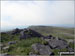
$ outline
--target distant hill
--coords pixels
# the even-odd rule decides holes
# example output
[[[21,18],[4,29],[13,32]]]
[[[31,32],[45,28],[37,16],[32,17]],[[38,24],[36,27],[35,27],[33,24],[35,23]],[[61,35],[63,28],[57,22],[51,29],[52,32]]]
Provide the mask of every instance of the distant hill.
[[[58,37],[70,38],[74,38],[74,28],[59,27],[49,26],[30,26],[27,28],[32,29],[46,36],[51,34]]]

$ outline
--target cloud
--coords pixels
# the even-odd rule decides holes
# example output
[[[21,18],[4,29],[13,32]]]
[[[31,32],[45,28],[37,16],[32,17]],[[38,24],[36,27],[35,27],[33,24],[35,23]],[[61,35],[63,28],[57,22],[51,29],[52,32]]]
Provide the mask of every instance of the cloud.
[[[51,25],[56,24],[61,24],[59,25],[66,24],[74,24],[74,1],[12,1],[14,2],[10,1],[1,1],[1,27],[4,28],[2,27],[14,26],[12,27],[17,26],[32,25],[50,25],[53,24]]]

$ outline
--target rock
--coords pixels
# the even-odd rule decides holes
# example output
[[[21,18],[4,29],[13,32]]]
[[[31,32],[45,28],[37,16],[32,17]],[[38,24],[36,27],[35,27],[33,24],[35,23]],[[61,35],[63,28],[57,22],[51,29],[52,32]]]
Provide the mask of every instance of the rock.
[[[33,44],[32,47],[35,53],[41,55],[51,55],[52,53],[52,52],[49,46],[46,46],[39,43],[35,43],[37,44]]]
[[[49,45],[52,49],[62,49],[68,47],[68,46],[67,42],[66,42],[62,40],[60,40],[52,39],[48,41]]]
[[[12,41],[8,42],[8,45],[15,44],[16,44],[16,41]]]

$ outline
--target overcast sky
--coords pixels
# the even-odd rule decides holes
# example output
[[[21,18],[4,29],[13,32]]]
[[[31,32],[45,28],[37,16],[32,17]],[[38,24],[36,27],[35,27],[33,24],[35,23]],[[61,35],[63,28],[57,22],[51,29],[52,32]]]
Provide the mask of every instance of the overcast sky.
[[[3,30],[6,26],[7,28],[10,27],[15,27],[29,25],[73,25],[74,23],[74,1],[1,1],[1,27]]]

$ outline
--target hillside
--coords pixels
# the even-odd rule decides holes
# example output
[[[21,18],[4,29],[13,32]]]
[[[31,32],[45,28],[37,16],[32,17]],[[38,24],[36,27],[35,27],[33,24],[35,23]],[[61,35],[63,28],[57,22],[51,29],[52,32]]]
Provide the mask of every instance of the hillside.
[[[1,48],[0,53],[4,54],[5,53],[9,55],[30,55],[28,56],[33,55],[60,55],[57,53],[63,51],[64,52],[69,52],[67,51],[73,52],[74,50],[73,51],[74,47],[74,35],[73,37],[74,33],[74,29],[72,28],[65,28],[59,27],[45,26],[29,26],[28,28],[20,29],[17,28],[13,30],[5,32],[1,32],[1,38],[0,43],[1,41],[0,46]]]

